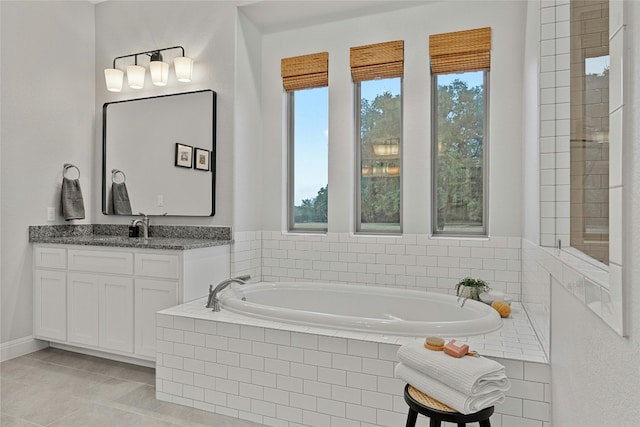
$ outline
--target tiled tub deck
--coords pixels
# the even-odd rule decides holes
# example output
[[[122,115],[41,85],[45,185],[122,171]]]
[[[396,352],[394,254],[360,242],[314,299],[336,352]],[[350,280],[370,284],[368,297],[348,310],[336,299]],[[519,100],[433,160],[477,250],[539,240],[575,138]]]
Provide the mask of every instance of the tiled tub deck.
[[[407,408],[402,396],[404,382],[393,377],[397,348],[413,338],[370,335],[265,321],[225,311],[214,313],[204,307],[205,300],[198,300],[162,311],[157,316],[157,352],[156,387],[158,399],[273,426],[362,427],[397,427],[405,424]],[[547,359],[520,303],[513,303],[513,312],[501,330],[484,336],[454,337],[470,344],[471,348],[505,365],[512,384],[505,402],[497,407],[491,419],[492,427],[550,427],[550,374]],[[428,426],[426,417],[419,417],[418,426]]]

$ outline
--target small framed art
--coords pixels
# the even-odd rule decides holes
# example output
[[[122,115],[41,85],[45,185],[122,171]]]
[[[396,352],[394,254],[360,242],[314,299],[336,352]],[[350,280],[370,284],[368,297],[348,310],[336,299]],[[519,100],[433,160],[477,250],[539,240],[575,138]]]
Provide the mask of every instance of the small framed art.
[[[210,169],[210,151],[198,148],[195,148],[194,166],[196,170],[209,171]]]
[[[193,147],[184,144],[176,143],[175,156],[175,166],[188,168],[192,168],[193,159],[192,161],[193,155]]]

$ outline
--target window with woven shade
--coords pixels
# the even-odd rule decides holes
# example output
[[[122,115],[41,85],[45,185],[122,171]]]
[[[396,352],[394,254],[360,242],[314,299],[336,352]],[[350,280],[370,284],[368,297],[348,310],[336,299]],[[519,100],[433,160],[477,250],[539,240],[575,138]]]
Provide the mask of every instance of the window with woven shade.
[[[286,91],[315,88],[328,86],[328,52],[321,52],[321,53],[285,58],[281,59],[281,74],[283,81],[283,85]]]
[[[402,108],[402,86],[404,49],[402,40],[350,48],[350,58],[351,72],[355,88],[357,130],[356,137],[356,209],[355,230],[360,233],[395,234],[402,232],[401,201],[402,197],[401,184]]]
[[[474,29],[433,35],[429,36],[429,49],[431,60],[431,64],[432,74],[459,73],[473,71],[489,70],[491,65],[491,59],[490,55],[491,47],[491,27]]]
[[[439,235],[487,235],[488,211],[487,195],[488,163],[488,88],[490,66],[491,28],[480,28],[472,30],[433,35],[429,38],[432,78],[432,186],[432,233]]]
[[[328,224],[328,52],[281,59],[281,72],[284,88],[287,92],[288,126],[288,202],[287,213],[289,230],[299,232],[326,232]]]

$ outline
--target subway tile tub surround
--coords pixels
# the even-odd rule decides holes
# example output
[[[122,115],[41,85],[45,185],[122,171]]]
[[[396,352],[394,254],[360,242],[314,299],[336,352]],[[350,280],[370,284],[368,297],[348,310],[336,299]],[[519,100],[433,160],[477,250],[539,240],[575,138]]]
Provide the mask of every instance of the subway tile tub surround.
[[[289,234],[278,231],[261,231],[262,257],[262,273],[264,281],[316,281],[381,285],[420,289],[444,293],[454,293],[454,285],[461,279],[468,276],[484,279],[489,282],[492,288],[504,292],[515,301],[520,301],[521,291],[521,237],[457,238],[432,238],[428,235],[416,234],[405,234],[401,236],[358,236],[347,233],[328,233],[324,235],[311,235]]]
[[[273,426],[371,427],[376,426],[396,427],[405,424],[407,407],[402,397],[404,383],[393,377],[397,348],[411,338],[370,335],[264,321],[225,311],[214,313],[204,308],[204,300],[199,300],[162,311],[157,316],[157,338],[156,387],[158,399]],[[493,426],[549,426],[550,400],[549,367],[543,351],[521,305],[514,302],[512,316],[501,330],[484,336],[458,337],[483,354],[505,365],[512,385],[505,402],[497,407],[491,420]],[[427,420],[422,416],[418,425],[427,426]]]

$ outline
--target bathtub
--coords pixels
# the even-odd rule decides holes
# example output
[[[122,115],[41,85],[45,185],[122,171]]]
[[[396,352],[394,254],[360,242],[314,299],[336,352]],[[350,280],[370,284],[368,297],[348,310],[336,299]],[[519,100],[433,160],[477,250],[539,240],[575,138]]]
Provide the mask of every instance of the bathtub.
[[[373,286],[320,283],[307,283],[279,282],[275,283],[260,283],[232,286],[224,290],[219,296],[222,309],[254,317],[282,322],[384,335],[423,337],[429,335],[456,337],[485,334],[499,329],[502,325],[502,320],[497,312],[486,304],[469,299],[461,308],[456,296],[433,293]]]

